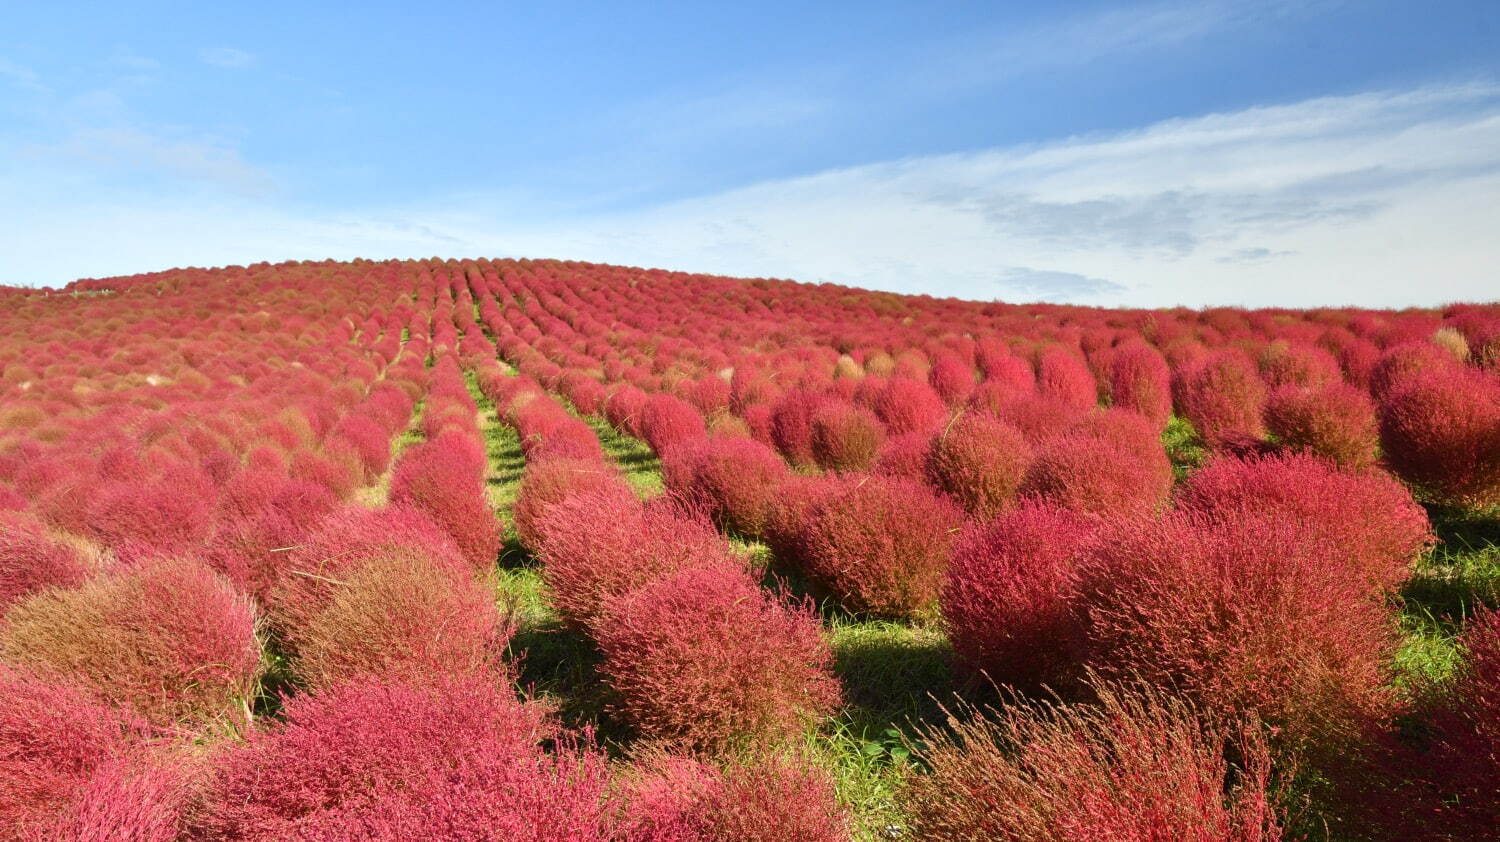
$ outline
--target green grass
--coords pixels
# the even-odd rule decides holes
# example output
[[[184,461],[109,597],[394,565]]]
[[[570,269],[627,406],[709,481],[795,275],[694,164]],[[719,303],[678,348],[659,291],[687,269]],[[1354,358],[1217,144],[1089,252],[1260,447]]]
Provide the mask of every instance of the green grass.
[[[1162,441],[1172,465],[1175,479],[1181,480],[1202,464],[1206,457],[1207,453],[1191,423],[1184,418],[1174,414],[1170,419],[1168,425],[1162,435]]]

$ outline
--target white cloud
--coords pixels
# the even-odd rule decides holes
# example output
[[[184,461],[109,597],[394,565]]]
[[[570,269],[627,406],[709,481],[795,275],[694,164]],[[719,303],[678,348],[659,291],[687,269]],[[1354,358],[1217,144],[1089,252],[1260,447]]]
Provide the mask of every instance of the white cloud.
[[[213,47],[198,50],[199,57],[204,63],[223,68],[236,69],[249,67],[255,63],[256,57],[251,53],[240,49],[229,47]]]
[[[1159,123],[1136,131],[966,154],[907,159],[776,181],[625,213],[528,222],[525,206],[475,198],[416,207],[318,214],[245,201],[144,199],[133,205],[58,206],[53,214],[17,215],[0,200],[0,214],[23,221],[0,232],[0,280],[46,282],[191,264],[212,265],[292,258],[466,255],[561,257],[744,275],[771,276],[984,299],[1054,299],[1113,305],[1223,304],[1404,306],[1496,297],[1495,270],[1500,258],[1500,87],[1479,84],[1337,97]]]

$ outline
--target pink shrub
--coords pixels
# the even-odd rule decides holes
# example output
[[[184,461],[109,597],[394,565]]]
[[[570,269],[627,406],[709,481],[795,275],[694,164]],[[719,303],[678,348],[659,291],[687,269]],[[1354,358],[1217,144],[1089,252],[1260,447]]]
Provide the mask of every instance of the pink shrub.
[[[900,798],[915,838],[940,842],[983,839],[1047,842],[1057,840],[1193,840],[1197,842],[1273,842],[1284,837],[1277,803],[1279,783],[1272,778],[1271,752],[1261,728],[1253,723],[1236,723],[1150,690],[1100,684],[1098,706],[1012,705],[999,715],[969,710],[970,719],[923,732],[921,757],[929,771],[911,777]]]
[[[364,470],[364,480],[370,481],[384,473],[390,465],[391,455],[391,443],[389,433],[373,418],[359,414],[350,414],[342,418],[329,437],[337,440],[357,455]]]
[[[816,461],[813,449],[813,417],[827,398],[819,393],[806,389],[792,389],[781,396],[772,410],[770,432],[772,442],[789,463],[799,466],[810,466]]]
[[[418,838],[507,839],[547,842],[609,839],[606,800],[607,775],[603,757],[559,739],[555,753],[543,753],[539,744],[556,733],[538,708],[518,702],[510,691],[483,681],[416,684],[356,682],[286,700],[283,721],[222,753],[192,829],[192,839],[299,840],[369,839],[384,842]]]
[[[101,698],[130,707],[155,724],[166,725],[181,720],[199,722],[221,716],[237,716],[254,692],[260,671],[260,652],[251,602],[205,565],[191,560],[166,560],[146,564],[97,579],[73,589],[44,591],[12,606],[0,631],[0,652],[8,663],[26,666],[44,675],[78,683]]]
[[[1259,365],[1263,378],[1270,387],[1300,386],[1310,388],[1321,388],[1341,383],[1343,379],[1338,362],[1328,351],[1316,346],[1290,343],[1284,340],[1278,340],[1267,346],[1260,356]]]
[[[840,842],[849,838],[848,817],[836,800],[832,779],[820,767],[772,756],[731,762],[722,770],[690,757],[652,756],[636,764],[634,779],[630,781],[627,814],[621,836],[630,842],[713,842],[732,839],[738,842]]]
[[[931,432],[940,427],[948,418],[947,406],[939,395],[924,382],[902,377],[894,377],[888,381],[875,398],[873,409],[892,435],[919,432]]]
[[[1055,399],[1075,409],[1084,410],[1095,407],[1098,401],[1097,384],[1086,363],[1076,355],[1060,347],[1053,346],[1043,351],[1038,358],[1037,392],[1041,395]]]
[[[1086,411],[1049,396],[1026,394],[1010,395],[993,406],[974,406],[976,410],[985,411],[1021,430],[1030,441],[1037,442],[1071,426],[1086,415]]]
[[[878,418],[870,411],[847,402],[830,400],[817,407],[812,417],[811,451],[817,465],[824,470],[847,472],[868,470],[874,462],[886,440],[885,430]]]
[[[941,498],[917,481],[871,475],[844,480],[832,493],[823,495],[808,513],[800,542],[808,573],[827,588],[851,611],[891,617],[913,617],[933,608],[946,571],[948,557],[962,514],[957,506]]]
[[[974,390],[976,383],[972,367],[952,354],[945,354],[937,357],[928,373],[928,383],[950,407],[959,407],[965,404]]]
[[[1098,523],[1088,516],[1056,506],[1029,503],[969,529],[957,542],[941,597],[941,609],[959,662],[971,672],[983,671],[991,679],[1032,695],[1046,687],[1065,692],[1080,678],[1087,650],[1087,625],[1078,608],[1078,556],[1097,529]]]
[[[751,439],[732,437],[711,439],[701,455],[694,474],[691,497],[704,505],[722,527],[748,537],[761,537],[769,525],[781,486],[791,474],[777,453],[765,445]]]
[[[706,427],[702,415],[690,405],[670,395],[658,394],[650,397],[645,404],[642,417],[642,437],[659,455],[672,445],[706,435]]]
[[[928,456],[934,436],[927,432],[915,432],[891,437],[886,440],[874,465],[874,472],[883,476],[898,477],[921,481],[925,481]]]
[[[1491,376],[1450,365],[1446,369],[1408,375],[1398,387],[1392,389],[1380,406],[1380,438],[1386,460],[1400,476],[1440,503],[1479,508],[1500,504],[1500,384]]]
[[[1137,343],[1120,347],[1113,355],[1110,368],[1110,392],[1113,405],[1135,411],[1161,428],[1165,426],[1172,412],[1171,372],[1165,360],[1153,347]]]
[[[216,491],[211,481],[197,469],[185,465],[171,467],[158,478],[122,480],[105,484],[93,494],[86,515],[88,527],[93,536],[107,545],[135,541],[168,554],[186,552],[200,547],[210,534]]]
[[[1025,437],[1018,429],[986,413],[966,412],[961,414],[932,441],[925,466],[928,480],[936,488],[952,496],[974,517],[988,519],[1008,507],[1014,500],[1031,460],[1032,450]]]
[[[285,647],[294,654],[290,669],[307,686],[320,689],[344,680],[369,676],[402,681],[422,682],[449,677],[504,675],[503,652],[515,625],[497,609],[493,590],[474,578],[471,569],[443,565],[423,552],[394,552],[341,567],[336,588],[318,588],[291,575],[270,597],[280,616],[286,618],[280,630]]]
[[[1125,515],[1147,514],[1164,508],[1172,485],[1171,465],[1161,448],[1147,454],[1085,431],[1079,431],[1050,439],[1038,449],[1021,485],[1021,493],[1036,496],[1060,506],[1082,512],[1104,515],[1118,514]]]
[[[89,789],[94,778],[128,755],[149,730],[144,722],[128,712],[109,706],[66,684],[47,680],[26,671],[0,664],[0,840],[63,839],[62,827],[79,808],[80,800]]]
[[[14,603],[38,591],[51,587],[77,587],[87,578],[88,570],[78,550],[50,536],[42,523],[31,516],[20,512],[0,512],[0,617]]]
[[[489,502],[484,485],[484,474],[487,463],[482,447],[460,431],[449,428],[436,438],[408,448],[397,463],[392,478],[389,497],[391,504],[410,507],[425,514],[448,533],[464,557],[474,567],[484,569],[493,565],[500,549],[501,525]]]
[[[1212,448],[1222,448],[1244,439],[1258,440],[1264,438],[1262,415],[1266,399],[1266,388],[1253,364],[1243,352],[1233,349],[1216,352],[1184,373],[1179,394],[1179,410],[1190,422],[1206,444]]]
[[[1374,465],[1379,438],[1375,409],[1367,394],[1358,388],[1340,383],[1321,387],[1284,386],[1272,392],[1265,411],[1266,427],[1283,447],[1294,452],[1309,452],[1350,468],[1363,468]]]
[[[1381,471],[1344,471],[1323,460],[1301,454],[1278,457],[1244,459],[1220,458],[1197,470],[1178,491],[1178,507],[1216,520],[1260,517],[1298,524],[1309,542],[1323,541],[1330,561],[1337,560],[1363,576],[1381,593],[1393,592],[1405,581],[1415,561],[1433,539],[1426,514],[1401,484]]]
[[[1396,345],[1385,350],[1373,367],[1369,379],[1370,391],[1377,399],[1384,401],[1405,385],[1407,380],[1426,374],[1440,377],[1445,373],[1458,371],[1460,367],[1449,353],[1428,341],[1414,341]]]
[[[822,636],[819,621],[809,605],[789,604],[763,593],[746,572],[721,563],[709,568],[684,568],[619,596],[593,631],[605,659],[600,668],[615,695],[614,712],[646,738],[687,746],[714,748],[749,740],[759,744],[795,739],[811,723],[839,704],[838,681],[831,675],[832,653]]]
[[[725,541],[705,518],[694,517],[664,497],[645,504],[610,493],[591,492],[571,495],[550,507],[539,523],[543,540],[534,550],[543,564],[543,576],[558,614],[576,627],[592,628],[612,603],[637,588],[682,570],[693,568],[724,568],[739,573],[744,564],[729,555]]]
[[[623,500],[634,501],[634,495],[616,471],[603,462],[563,458],[549,458],[528,463],[512,510],[513,521],[517,534],[525,546],[534,550],[545,540],[538,530],[541,520],[551,506],[569,496],[581,493],[609,492]]]
[[[1394,650],[1395,630],[1390,607],[1370,597],[1370,582],[1361,570],[1329,562],[1329,543],[1293,522],[1263,517],[1237,517],[1227,512],[1212,521],[1191,513],[1123,522],[1101,534],[1083,559],[1081,599],[1090,627],[1089,665],[1106,676],[1175,688],[1208,712],[1227,717],[1251,713],[1279,730],[1281,741],[1293,750],[1310,744],[1326,751],[1355,736],[1363,724],[1390,714],[1393,702],[1385,666]]]

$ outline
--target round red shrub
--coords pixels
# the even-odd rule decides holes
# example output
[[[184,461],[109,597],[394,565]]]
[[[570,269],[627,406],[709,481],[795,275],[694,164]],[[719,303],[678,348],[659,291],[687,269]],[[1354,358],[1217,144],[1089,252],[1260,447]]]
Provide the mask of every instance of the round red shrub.
[[[915,432],[891,437],[886,440],[874,465],[874,472],[884,476],[901,477],[925,482],[928,455],[934,436],[928,432]]]
[[[965,405],[976,385],[973,368],[955,355],[945,354],[938,357],[933,363],[928,373],[928,383],[951,408]]]
[[[1283,447],[1295,452],[1307,452],[1329,459],[1348,468],[1365,468],[1375,463],[1379,441],[1379,435],[1374,405],[1363,390],[1341,383],[1318,387],[1284,386],[1272,392],[1265,411],[1266,427]]]
[[[71,588],[82,584],[89,573],[79,550],[52,537],[40,521],[25,513],[0,511],[0,617],[15,602],[36,592],[51,587]]]
[[[616,698],[612,710],[645,738],[691,747],[720,748],[748,740],[760,744],[794,740],[814,721],[832,711],[840,701],[839,684],[831,673],[832,653],[821,635],[821,626],[810,605],[786,603],[763,592],[744,570],[720,563],[711,568],[688,568],[648,583],[617,598],[593,632],[605,659],[600,668]]]
[[[1343,379],[1338,362],[1331,353],[1315,345],[1294,344],[1284,340],[1278,340],[1269,344],[1262,352],[1259,359],[1259,368],[1266,382],[1272,389],[1292,385],[1313,388],[1319,388],[1341,383]]]
[[[932,441],[925,467],[928,480],[936,488],[952,496],[974,517],[988,519],[1008,507],[1014,500],[1031,460],[1033,450],[1020,430],[987,413],[963,412]]]
[[[1170,462],[1162,448],[1148,453],[1082,430],[1050,439],[1038,449],[1021,486],[1021,493],[1036,496],[1066,508],[1097,514],[1145,514],[1164,508],[1173,480]]]
[[[1394,650],[1395,630],[1390,607],[1370,597],[1370,584],[1363,571],[1328,562],[1332,549],[1322,536],[1306,533],[1298,523],[1266,517],[1236,517],[1227,511],[1211,521],[1201,515],[1172,513],[1165,520],[1143,519],[1116,524],[1093,542],[1082,560],[1080,598],[1090,626],[1089,665],[1107,677],[1142,680],[1159,687],[1172,687],[1216,715],[1253,714],[1279,730],[1281,740],[1293,750],[1309,745],[1330,751],[1366,724],[1391,713],[1393,702],[1386,667]]]
[[[791,474],[778,454],[762,443],[747,438],[732,437],[710,439],[694,471],[692,498],[705,504],[716,521],[724,528],[749,537],[761,537],[769,525],[781,486]]]
[[[805,761],[771,756],[732,761],[720,769],[698,759],[661,755],[638,760],[628,787],[629,799],[622,837],[633,842],[716,842],[721,839],[742,842],[840,842],[849,838],[849,818],[836,800],[833,782],[826,771]]]
[[[911,776],[900,800],[914,837],[939,842],[985,839],[1045,842],[1056,840],[1194,840],[1198,842],[1273,842],[1283,837],[1270,751],[1261,727],[1252,723],[1235,723],[1150,690],[1100,684],[1096,689],[1100,704],[1065,706],[1045,702],[1007,707],[1001,714],[968,710],[968,721],[951,720],[948,727],[924,729],[920,756],[929,771]]]
[[[919,432],[932,432],[939,428],[948,418],[948,409],[946,404],[936,392],[924,382],[904,377],[892,377],[875,397],[873,409],[892,435]]]
[[[808,573],[836,596],[851,611],[890,617],[913,617],[933,609],[946,570],[949,553],[963,514],[959,508],[916,481],[870,474],[859,478],[849,477],[811,506],[799,541]]]
[[[281,629],[283,643],[292,654],[291,670],[307,687],[327,687],[343,680],[367,676],[406,681],[429,681],[435,678],[504,674],[503,653],[515,625],[498,610],[492,589],[475,578],[470,569],[446,566],[419,552],[396,552],[341,568],[338,585],[319,594],[293,584],[298,576],[289,577],[290,593],[286,588],[273,592],[271,599],[282,616],[295,615],[302,622]]]
[[[417,685],[358,681],[286,700],[282,721],[227,750],[219,759],[192,828],[191,838],[260,840],[305,839],[365,839],[386,842],[415,838],[508,839],[560,842],[609,839],[606,801],[607,773],[602,756],[559,739],[554,753],[544,753],[539,744],[557,733],[537,707],[517,701],[511,691],[480,680]]]
[[[1461,368],[1449,353],[1429,342],[1425,340],[1401,343],[1385,350],[1373,367],[1370,376],[1370,391],[1378,399],[1383,401],[1405,385],[1407,380],[1423,374],[1441,375],[1446,372],[1456,372]]]
[[[260,651],[251,602],[205,564],[189,560],[164,560],[145,564],[91,581],[74,589],[44,591],[12,606],[0,631],[0,652],[9,663],[26,666],[42,674],[78,683],[101,698],[130,707],[155,724],[166,725],[178,721],[200,722],[223,715],[238,716],[254,693],[260,671]]]
[[[1012,394],[992,406],[975,404],[975,410],[985,411],[1021,430],[1031,442],[1038,442],[1070,427],[1086,415],[1086,411],[1049,396],[1030,394]]]
[[[537,531],[542,518],[551,506],[569,496],[580,493],[611,492],[623,500],[634,501],[634,494],[613,468],[604,462],[564,458],[548,458],[527,463],[512,511],[512,518],[517,535],[526,547],[535,550],[545,538]]]
[[[1160,353],[1148,345],[1135,343],[1115,349],[1109,370],[1112,405],[1135,411],[1161,428],[1165,426],[1171,415],[1172,409],[1171,375],[1169,367]]]
[[[1075,409],[1084,410],[1094,408],[1098,402],[1098,386],[1086,363],[1076,355],[1061,347],[1053,346],[1043,351],[1038,358],[1037,392],[1041,395],[1053,398]]]
[[[874,462],[886,440],[885,430],[880,421],[871,411],[844,401],[828,400],[816,409],[812,417],[811,449],[815,461],[821,469],[839,472],[867,471]]]
[[[1386,461],[1399,475],[1438,502],[1462,507],[1483,508],[1500,504],[1500,385],[1492,376],[1453,366],[1445,369],[1411,374],[1387,395],[1379,409],[1380,438]]]
[[[1177,491],[1177,508],[1199,513],[1211,520],[1264,518],[1298,524],[1309,541],[1322,541],[1332,553],[1327,561],[1340,561],[1362,574],[1382,594],[1396,590],[1406,579],[1414,563],[1432,540],[1428,517],[1404,486],[1382,471],[1348,471],[1310,455],[1288,455],[1242,459],[1220,457],[1194,472]]]
[[[1225,349],[1212,354],[1184,373],[1179,395],[1180,410],[1207,445],[1213,448],[1221,448],[1247,438],[1255,440],[1264,438],[1262,415],[1266,399],[1266,389],[1254,365],[1243,352],[1233,349]]]
[[[464,557],[476,568],[485,569],[492,566],[499,552],[502,531],[501,524],[489,501],[483,481],[487,462],[482,446],[457,429],[449,428],[437,437],[407,449],[397,463],[392,477],[389,499],[392,504],[410,507],[422,512],[448,533]]]
[[[558,614],[576,627],[590,628],[614,601],[642,586],[680,570],[703,567],[742,571],[743,563],[729,555],[726,542],[707,520],[684,511],[672,499],[660,498],[645,504],[610,493],[584,492],[567,497],[550,507],[539,523],[543,540],[534,550],[543,564],[542,573]]]
[[[70,838],[61,833],[70,816],[76,814],[94,779],[134,752],[134,747],[150,732],[146,723],[127,711],[106,704],[65,683],[48,680],[27,671],[0,664],[0,839],[21,840]]]
[[[216,490],[211,480],[195,466],[171,466],[158,477],[129,479],[106,483],[92,494],[86,516],[87,528],[92,535],[106,545],[137,542],[167,554],[187,552],[199,548],[212,532]]]
[[[650,397],[644,405],[642,420],[642,437],[655,452],[661,453],[671,446],[687,440],[706,436],[706,426],[701,414],[689,404],[675,397],[664,394],[657,394]]]
[[[813,418],[819,408],[829,398],[813,390],[797,388],[789,390],[780,397],[772,409],[770,432],[772,442],[789,463],[799,466],[810,466],[816,462],[813,450]]]
[[[1031,695],[1047,687],[1063,692],[1079,679],[1087,650],[1087,624],[1077,609],[1078,557],[1098,528],[1097,520],[1072,510],[1030,502],[965,532],[955,547],[941,597],[941,608],[958,660],[969,672],[984,672],[991,679]]]

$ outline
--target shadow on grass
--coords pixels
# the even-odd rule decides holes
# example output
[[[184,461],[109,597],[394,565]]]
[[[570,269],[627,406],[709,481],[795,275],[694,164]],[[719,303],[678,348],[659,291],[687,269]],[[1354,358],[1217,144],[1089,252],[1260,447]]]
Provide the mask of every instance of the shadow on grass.
[[[1430,554],[1419,562],[1402,593],[1410,613],[1415,611],[1446,623],[1457,623],[1481,606],[1500,607],[1500,517],[1493,513],[1477,514],[1428,505],[1428,511],[1438,542]]]

